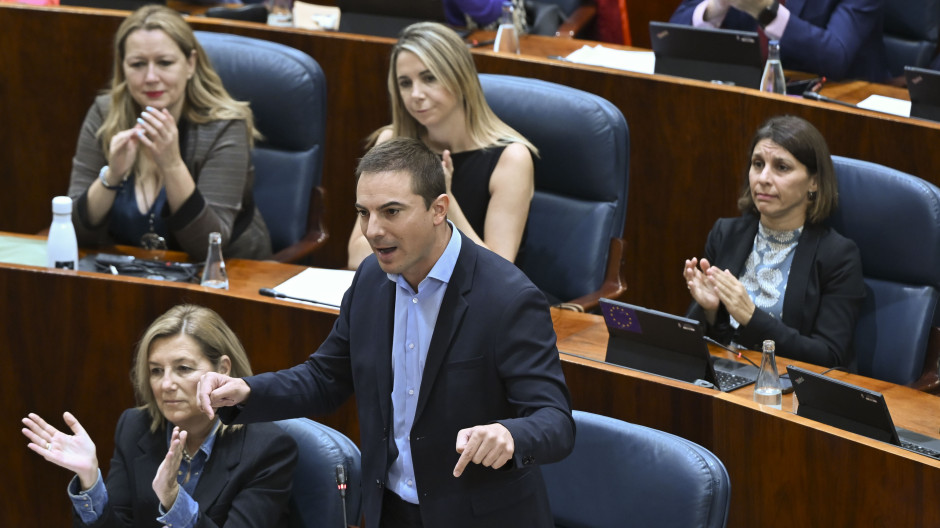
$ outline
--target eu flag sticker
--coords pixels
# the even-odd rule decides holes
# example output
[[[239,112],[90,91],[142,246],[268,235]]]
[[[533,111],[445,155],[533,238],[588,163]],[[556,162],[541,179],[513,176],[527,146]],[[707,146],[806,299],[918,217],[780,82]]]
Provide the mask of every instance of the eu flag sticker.
[[[618,329],[638,333],[643,333],[638,319],[634,310],[623,306],[606,303],[601,303],[602,309],[605,320],[608,326]]]

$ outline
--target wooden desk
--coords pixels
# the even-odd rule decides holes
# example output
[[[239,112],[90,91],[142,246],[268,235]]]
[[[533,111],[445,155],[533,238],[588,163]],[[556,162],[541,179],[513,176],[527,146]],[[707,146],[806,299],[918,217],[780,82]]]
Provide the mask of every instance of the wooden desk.
[[[257,288],[273,286],[304,268],[269,262],[228,260],[231,291],[218,291],[192,284],[169,283],[86,272],[78,272],[0,264],[0,290],[7,301],[0,303],[0,419],[4,431],[0,436],[0,471],[8,479],[0,498],[0,526],[70,526],[70,507],[64,488],[71,475],[27,450],[19,419],[34,411],[62,429],[61,413],[68,410],[74,413],[95,441],[103,471],[110,465],[115,424],[122,410],[135,405],[129,374],[136,344],[146,327],[158,316],[177,303],[194,303],[211,307],[225,319],[244,343],[255,372],[276,370],[300,363],[326,338],[335,320],[335,311],[259,296]],[[352,400],[335,413],[320,420],[358,440],[358,425]]]
[[[557,311],[553,315],[564,371],[572,393],[573,407],[657,428],[691,439],[713,451],[726,465],[733,485],[729,526],[756,526],[766,522],[770,526],[936,526],[940,521],[940,507],[933,498],[940,489],[940,462],[876,441],[837,429],[791,414],[793,395],[784,396],[783,411],[762,407],[751,400],[752,385],[726,394],[600,362],[606,355],[607,331],[600,316]],[[889,383],[835,371],[831,376],[884,393],[896,425],[936,437],[940,423],[940,398]],[[823,368],[778,358],[778,368],[793,364],[819,372]]]
[[[325,339],[335,319],[335,311],[259,296],[257,288],[276,284],[304,269],[298,266],[232,259],[227,261],[231,291],[218,291],[196,285],[13,265],[0,264],[0,289],[10,301],[0,304],[0,366],[0,420],[8,429],[0,437],[0,474],[16,476],[0,497],[0,524],[7,526],[63,526],[69,524],[70,506],[63,487],[71,476],[27,450],[17,424],[27,412],[36,412],[60,426],[62,411],[71,410],[81,421],[97,444],[101,464],[106,470],[113,447],[113,431],[120,411],[135,404],[128,376],[134,346],[147,324],[170,307],[183,301],[205,305],[219,312],[242,339],[256,372],[279,370],[302,362]],[[928,526],[940,523],[940,506],[932,499],[940,483],[940,463],[894,447],[812,422],[786,412],[762,409],[751,401],[748,387],[726,394],[603,363],[607,336],[601,317],[564,311],[552,311],[563,366],[575,408],[658,428],[691,439],[714,451],[724,462],[732,478],[732,509],[729,526],[752,526],[761,515],[787,521],[787,526]],[[837,373],[848,381],[885,393],[897,425],[936,436],[939,398],[884,382]],[[358,440],[358,428],[353,401],[335,413],[318,419]],[[783,409],[792,406],[789,396]]]
[[[479,71],[532,77],[576,87],[605,97],[623,111],[631,130],[630,193],[624,235],[628,245],[624,267],[631,302],[675,313],[683,312],[689,300],[680,276],[681,262],[702,253],[707,232],[718,217],[737,215],[735,201],[745,166],[748,141],[759,123],[772,115],[786,113],[802,116],[816,124],[828,139],[833,153],[882,163],[940,184],[940,148],[940,125],[789,97],[760,94],[754,90],[570,64],[544,58],[560,45],[579,46],[586,42],[542,37],[523,38],[523,55],[514,58],[478,48],[473,51]],[[4,192],[0,194],[0,230],[35,232],[48,226],[50,197],[65,192],[80,124],[96,92],[105,86],[111,69],[110,41],[123,16],[121,12],[75,8],[43,8],[4,4],[0,8],[0,112],[4,119],[0,140]],[[326,268],[345,266],[347,235],[354,221],[353,169],[367,135],[390,120],[386,78],[391,39],[293,29],[280,29],[249,23],[191,17],[195,29],[235,33],[280,42],[309,53],[323,66],[328,84],[328,126],[323,185],[327,192],[327,226],[332,234],[326,248],[315,256],[315,264]]]

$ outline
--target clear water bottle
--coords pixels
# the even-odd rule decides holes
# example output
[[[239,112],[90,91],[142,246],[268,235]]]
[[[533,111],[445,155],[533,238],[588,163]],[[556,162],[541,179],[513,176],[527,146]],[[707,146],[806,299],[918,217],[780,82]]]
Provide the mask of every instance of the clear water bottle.
[[[780,60],[780,46],[778,40],[771,40],[768,44],[768,56],[763,73],[760,85],[760,91],[782,94],[786,94],[786,83],[782,64]]]
[[[519,36],[514,21],[514,9],[511,1],[504,1],[502,5],[502,12],[496,38],[494,44],[494,51],[507,53],[520,54],[520,49]]]
[[[209,245],[201,282],[202,286],[220,289],[229,289],[229,284],[222,254],[221,242],[222,242],[220,233],[214,232],[209,234]]]
[[[755,385],[753,398],[755,402],[778,409],[782,409],[782,392],[775,360],[775,341],[766,339],[763,343],[763,351],[759,373]]]
[[[47,242],[47,267],[54,268],[78,270],[78,251],[76,235],[71,219],[72,207],[72,199],[67,196],[59,196],[52,199],[53,220],[49,230]]]

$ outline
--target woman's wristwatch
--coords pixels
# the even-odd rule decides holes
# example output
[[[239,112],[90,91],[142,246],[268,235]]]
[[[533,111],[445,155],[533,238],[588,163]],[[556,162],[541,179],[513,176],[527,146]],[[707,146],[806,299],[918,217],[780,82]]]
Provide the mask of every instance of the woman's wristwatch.
[[[110,185],[106,178],[106,174],[109,170],[109,166],[106,165],[100,170],[98,178],[102,185],[105,189],[113,191],[117,191],[123,188],[126,181],[126,178],[122,180],[119,184],[115,185]]]

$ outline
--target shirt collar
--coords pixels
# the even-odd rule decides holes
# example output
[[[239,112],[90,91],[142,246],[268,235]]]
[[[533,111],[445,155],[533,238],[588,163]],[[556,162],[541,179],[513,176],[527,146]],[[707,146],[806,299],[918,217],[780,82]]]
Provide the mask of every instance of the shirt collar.
[[[208,460],[211,454],[218,431],[221,425],[220,419],[217,417],[213,423],[212,427],[209,434],[200,447],[199,451],[204,452],[206,456],[206,460]],[[172,436],[172,431],[175,426],[173,424],[168,422],[167,433],[167,446],[169,446]]]

